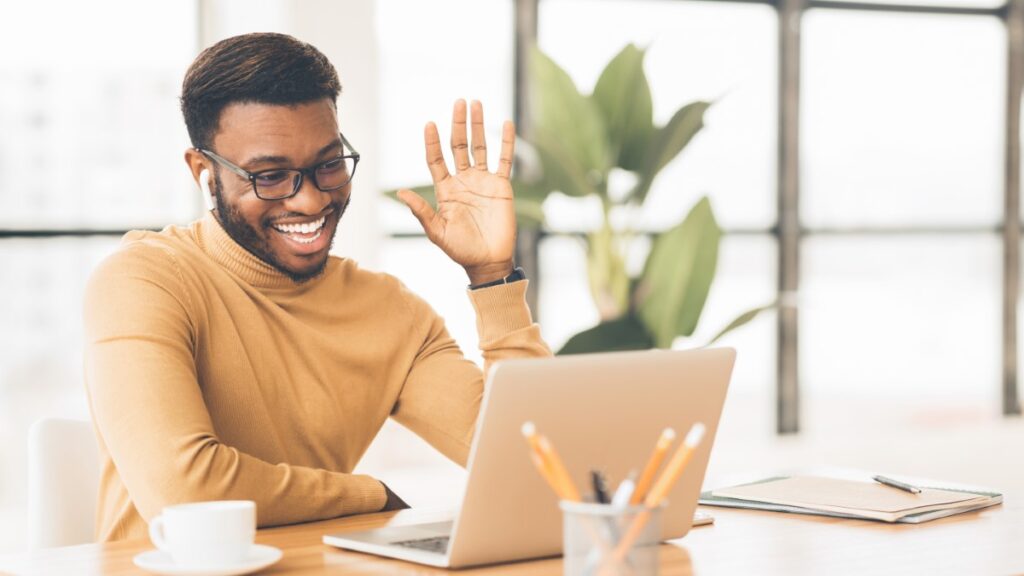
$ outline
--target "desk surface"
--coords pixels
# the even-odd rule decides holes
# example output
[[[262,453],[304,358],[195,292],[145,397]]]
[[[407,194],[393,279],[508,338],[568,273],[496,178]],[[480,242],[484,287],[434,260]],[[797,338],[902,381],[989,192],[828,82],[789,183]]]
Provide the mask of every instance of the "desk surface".
[[[705,508],[716,517],[715,525],[695,528],[684,538],[662,547],[662,575],[760,574],[842,574],[846,573],[939,574],[1024,574],[1024,504],[1010,492],[1001,506],[918,525],[892,525],[872,522],[719,508]],[[284,559],[261,574],[311,575],[316,574],[436,574],[449,572],[337,549],[321,544],[323,533],[370,528],[384,524],[439,520],[449,515],[442,511],[407,510],[398,513],[374,514],[258,531],[257,542],[282,548]],[[134,554],[153,548],[145,539],[106,544],[85,545],[46,550],[24,556],[0,557],[0,570],[20,574],[93,574],[112,575],[147,574],[132,564]],[[547,559],[451,572],[455,574],[556,575],[562,572],[561,559]]]

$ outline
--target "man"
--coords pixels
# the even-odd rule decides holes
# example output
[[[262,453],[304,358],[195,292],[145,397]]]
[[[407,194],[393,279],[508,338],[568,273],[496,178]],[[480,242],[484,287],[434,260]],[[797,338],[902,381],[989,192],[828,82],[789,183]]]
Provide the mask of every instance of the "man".
[[[349,198],[359,156],[337,124],[336,100],[341,88],[334,68],[317,49],[283,34],[250,34],[225,40],[200,53],[184,79],[181,103],[193,147],[184,154],[191,173],[216,203],[212,212],[190,226],[126,234],[120,249],[95,270],[85,298],[86,383],[103,459],[97,535],[101,541],[145,536],[146,522],[167,505],[191,500],[255,499],[260,527],[389,509],[403,505],[378,479],[350,473],[386,419],[393,417],[457,463],[465,465],[482,394],[482,370],[464,358],[435,311],[391,276],[362,270],[352,261],[327,255]],[[435,125],[425,127],[427,160],[438,201],[437,210],[409,190],[400,194],[433,242],[467,271],[485,364],[504,358],[550,355],[524,301],[526,283],[512,262],[515,228],[510,173],[514,142],[512,123],[504,124],[499,167],[488,171],[481,105],[470,106],[472,150],[466,133],[467,105],[459,100],[453,114],[454,173],[446,167]]]

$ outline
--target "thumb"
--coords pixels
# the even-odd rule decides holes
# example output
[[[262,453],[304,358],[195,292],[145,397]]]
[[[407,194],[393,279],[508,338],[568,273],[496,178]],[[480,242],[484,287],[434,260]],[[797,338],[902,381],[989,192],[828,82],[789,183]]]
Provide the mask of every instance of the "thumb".
[[[412,213],[420,223],[428,237],[432,239],[435,237],[436,224],[435,219],[436,213],[433,207],[424,199],[418,194],[408,189],[400,189],[397,193],[398,198],[409,207]]]

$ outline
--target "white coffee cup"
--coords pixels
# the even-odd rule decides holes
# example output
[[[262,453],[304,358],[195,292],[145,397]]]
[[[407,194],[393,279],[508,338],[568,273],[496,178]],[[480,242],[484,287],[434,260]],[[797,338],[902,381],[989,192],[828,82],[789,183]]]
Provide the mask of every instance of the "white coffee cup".
[[[215,501],[191,503],[165,507],[161,515],[153,519],[149,525],[150,538],[156,547],[170,555],[175,564],[183,568],[205,568],[229,566],[243,562],[248,558],[254,541],[256,529],[256,512],[255,501]]]

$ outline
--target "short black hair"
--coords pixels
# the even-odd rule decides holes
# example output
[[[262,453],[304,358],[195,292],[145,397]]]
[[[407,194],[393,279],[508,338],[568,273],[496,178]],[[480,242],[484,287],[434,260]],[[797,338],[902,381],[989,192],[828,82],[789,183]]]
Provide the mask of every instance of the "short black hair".
[[[341,88],[336,70],[324,54],[313,46],[288,35],[276,33],[251,33],[225,39],[209,47],[199,54],[185,75],[180,100],[182,110],[192,145],[197,148],[209,149],[218,129],[220,116],[226,106],[236,103],[254,103],[296,105],[327,98],[335,105]]]

